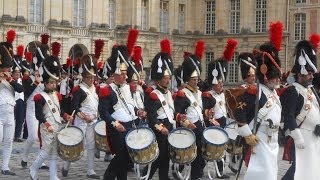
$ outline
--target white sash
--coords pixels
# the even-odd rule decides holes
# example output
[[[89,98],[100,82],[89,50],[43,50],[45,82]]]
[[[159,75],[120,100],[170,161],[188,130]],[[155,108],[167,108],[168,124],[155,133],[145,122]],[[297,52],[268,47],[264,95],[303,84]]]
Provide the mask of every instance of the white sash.
[[[201,98],[200,100],[198,94],[199,94],[197,90],[197,97],[198,95],[197,100],[194,96],[190,90],[186,88],[183,88],[185,89],[181,89],[185,92],[186,97],[190,100],[191,103],[190,106],[191,107],[196,111],[198,115],[200,120],[203,121],[202,106]]]
[[[159,90],[156,89],[152,91],[155,92],[157,95],[161,103],[162,107],[163,108],[166,115],[168,119],[171,124],[175,125],[175,123],[174,118],[172,113],[170,113],[170,109],[169,102],[168,103],[166,99],[163,95]],[[173,107],[172,107],[173,109],[175,108]]]
[[[60,112],[60,106],[54,103],[56,102],[53,100],[52,99],[47,93],[43,92],[40,93],[45,100],[47,105],[48,105],[49,110],[53,116],[55,120],[56,121],[60,123],[61,123]]]
[[[121,93],[121,89],[117,87],[118,86],[114,84],[110,84],[111,87],[117,96],[118,102],[127,113],[132,119],[136,119],[137,118],[134,111],[134,108],[130,108],[129,105],[130,104],[133,106],[135,106],[133,101],[134,101],[130,91],[130,89],[128,89],[128,92],[125,92],[130,94],[130,97],[132,101],[131,101],[132,103],[129,103],[126,98],[127,97],[128,99],[128,96],[124,95],[122,91]]]
[[[310,90],[311,93],[310,96],[312,95],[312,90],[308,88],[308,89],[305,88],[301,85],[297,83],[293,83],[292,85],[294,86],[298,93],[302,95],[304,99],[305,100],[300,112],[297,116],[296,119],[299,122],[298,125],[303,122],[306,117],[310,111],[311,107],[313,104],[310,99],[309,99],[306,91]],[[305,106],[309,106],[309,109],[305,108]]]
[[[4,79],[2,79],[1,82],[9,91],[10,89],[10,92],[14,95],[15,94],[15,90],[14,89],[10,84],[9,82]]]
[[[98,112],[98,97],[93,95],[93,93],[88,89],[86,85],[82,84],[81,84],[79,85],[82,90],[87,94],[87,95],[86,99],[87,97],[93,105],[92,104],[91,108],[92,106],[95,113],[92,114],[98,114],[95,112]]]

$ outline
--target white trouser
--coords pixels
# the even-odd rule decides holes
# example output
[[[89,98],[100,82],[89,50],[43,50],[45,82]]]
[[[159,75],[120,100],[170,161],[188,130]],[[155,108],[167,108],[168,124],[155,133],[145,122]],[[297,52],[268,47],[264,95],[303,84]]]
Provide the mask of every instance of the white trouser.
[[[9,163],[12,151],[12,146],[15,128],[14,113],[14,107],[8,104],[3,104],[5,105],[0,105],[0,142],[2,142],[2,152],[3,150],[2,159],[3,159],[2,170],[9,170]]]
[[[89,124],[85,122],[76,116],[74,123],[75,126],[79,127],[82,131],[84,135],[84,138],[85,148],[87,151],[87,174],[90,175],[95,174],[94,169],[94,158],[95,148],[94,129],[94,123],[91,123]],[[65,170],[69,170],[70,166],[70,162],[64,162],[64,168]],[[95,123],[98,120],[94,120]]]
[[[38,132],[39,122],[36,118],[35,115],[35,111],[34,109],[27,106],[26,113],[26,120],[28,132],[28,137],[25,143],[24,152],[23,150],[22,160],[25,162],[29,161],[28,160],[28,156],[33,145],[37,140],[38,142]],[[30,103],[32,103],[31,101]]]
[[[38,170],[41,166],[45,159],[50,161],[49,172],[50,170],[50,180],[57,180],[57,169],[56,165],[57,157],[57,138],[56,134],[50,133],[47,130],[44,124],[41,124],[40,127],[42,146],[41,150],[37,158],[33,163],[30,168],[30,172],[33,179],[36,179]],[[54,131],[56,131],[60,129],[61,125],[53,121],[50,121],[52,128],[53,126]]]

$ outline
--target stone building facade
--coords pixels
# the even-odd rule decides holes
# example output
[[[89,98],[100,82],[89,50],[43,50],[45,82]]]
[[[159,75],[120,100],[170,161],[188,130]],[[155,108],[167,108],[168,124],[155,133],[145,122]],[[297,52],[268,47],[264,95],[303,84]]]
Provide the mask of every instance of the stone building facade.
[[[268,26],[271,21],[281,21],[284,25],[284,33],[281,56],[283,71],[289,70],[293,60],[293,49],[297,41],[308,38],[311,33],[319,33],[320,29],[319,25],[320,0],[0,0],[0,40],[4,40],[7,30],[16,29],[17,35],[14,47],[20,44],[26,45],[32,41],[40,41],[40,33],[47,33],[51,35],[50,42],[57,41],[62,44],[61,58],[63,62],[70,54],[72,45],[81,44],[85,46],[89,52],[93,52],[94,39],[104,39],[106,44],[101,59],[105,60],[110,54],[111,47],[116,43],[126,44],[127,32],[130,27],[138,28],[140,31],[137,44],[142,46],[144,62],[147,74],[150,62],[160,48],[159,44],[160,40],[166,37],[170,39],[173,51],[173,59],[175,67],[182,63],[184,51],[194,52],[195,42],[200,39],[204,39],[206,46],[203,61],[203,79],[206,74],[206,63],[221,56],[226,42],[228,38],[234,38],[239,42],[234,58],[241,52],[250,51],[258,45],[268,41]],[[233,61],[229,67],[228,82],[231,84],[241,82],[237,62]]]

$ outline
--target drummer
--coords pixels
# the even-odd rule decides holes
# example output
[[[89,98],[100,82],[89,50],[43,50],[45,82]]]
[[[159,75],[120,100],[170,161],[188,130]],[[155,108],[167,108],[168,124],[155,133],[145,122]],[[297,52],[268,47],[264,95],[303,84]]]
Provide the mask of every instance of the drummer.
[[[186,87],[178,91],[174,103],[176,112],[180,114],[186,114],[186,119],[178,118],[177,119],[178,124],[186,128],[192,129],[195,134],[196,138],[197,152],[197,156],[195,160],[191,164],[191,180],[202,178],[203,174],[203,168],[205,167],[205,163],[204,159],[201,154],[202,150],[202,136],[204,128],[205,128],[203,120],[203,109],[201,96],[202,92],[199,90],[197,85],[200,77],[201,69],[201,64],[200,62],[204,48],[204,41],[198,41],[196,47],[196,53],[186,56],[182,64],[183,77],[183,81],[186,82]]]
[[[169,91],[173,67],[171,55],[171,51],[170,42],[168,39],[165,39],[160,42],[161,46],[161,51],[153,58],[151,66],[151,79],[155,82],[156,86],[146,99],[146,106],[147,116],[149,127],[154,131],[159,148],[159,157],[152,164],[149,179],[151,179],[158,168],[159,168],[159,179],[164,180],[169,180],[168,174],[169,170],[169,161],[168,142],[167,137],[169,133],[173,128],[175,123],[174,118],[175,117],[174,110],[174,106],[172,96],[170,90]],[[144,170],[144,175],[148,172],[146,167]]]
[[[221,128],[225,128],[228,122],[227,121],[228,117],[226,105],[225,95],[223,91],[223,84],[226,79],[227,71],[227,64],[229,60],[230,62],[233,55],[234,50],[238,42],[232,39],[229,39],[226,47],[224,51],[223,56],[214,61],[211,61],[208,65],[208,83],[212,84],[212,90],[203,93],[203,103],[204,109],[209,109],[205,112],[205,116],[208,121],[205,121],[208,126],[220,126]],[[216,175],[218,179],[225,179],[230,177],[223,173],[224,165],[223,161],[218,161],[217,164],[219,170]]]
[[[72,91],[73,98],[71,102],[72,108],[76,115],[74,125],[80,128],[85,136],[85,147],[87,151],[87,177],[94,179],[100,179],[100,176],[95,173],[94,168],[95,147],[94,132],[94,125],[97,121],[98,115],[98,95],[95,88],[94,83],[94,78],[96,77],[97,67],[97,60],[101,54],[89,54],[83,56],[80,61],[82,70],[81,74],[83,78],[79,86],[74,87]],[[64,177],[66,177],[68,173],[70,166],[71,162],[64,162],[64,164],[61,172]],[[98,48],[97,44],[104,43],[101,39],[95,41],[96,48],[95,52],[101,52],[103,45],[102,45],[101,49],[96,49]]]
[[[112,47],[111,57],[107,61],[110,66],[110,73],[113,74],[114,82],[99,89],[99,111],[101,119],[106,121],[108,131],[107,136],[111,146],[111,152],[115,154],[104,174],[103,180],[127,179],[127,164],[129,163],[130,159],[126,146],[125,139],[127,132],[133,128],[138,122],[138,117],[145,117],[146,113],[141,109],[136,108],[134,105],[129,86],[126,82],[128,65],[128,51],[126,46],[122,45],[116,45]]]
[[[57,149],[56,132],[60,129],[62,125],[61,116],[67,121],[72,121],[73,117],[64,112],[60,108],[60,102],[62,99],[61,95],[56,91],[57,81],[59,80],[60,70],[60,65],[58,56],[60,51],[60,44],[55,41],[52,45],[53,50],[52,55],[43,60],[43,64],[42,66],[43,72],[42,77],[44,85],[44,91],[34,96],[35,106],[35,115],[38,121],[39,121],[41,138],[40,144],[41,150],[36,159],[32,164],[29,169],[31,179],[36,180],[38,179],[38,171],[42,164],[46,159],[50,160],[50,179],[58,179],[56,163],[57,163]]]

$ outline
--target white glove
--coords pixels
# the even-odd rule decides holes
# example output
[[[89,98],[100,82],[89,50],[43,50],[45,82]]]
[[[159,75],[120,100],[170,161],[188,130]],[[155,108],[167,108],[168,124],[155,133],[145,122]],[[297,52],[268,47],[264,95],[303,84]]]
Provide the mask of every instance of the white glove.
[[[305,145],[304,140],[300,131],[301,130],[297,128],[295,129],[292,131],[291,131],[290,135],[294,140],[295,146],[300,149],[304,149],[305,147]]]

